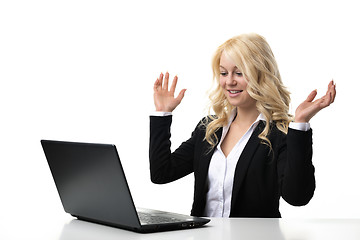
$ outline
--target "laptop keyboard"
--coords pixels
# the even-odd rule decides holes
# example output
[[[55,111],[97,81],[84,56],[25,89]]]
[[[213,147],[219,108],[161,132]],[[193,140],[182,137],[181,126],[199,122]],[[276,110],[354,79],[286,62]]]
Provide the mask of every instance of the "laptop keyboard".
[[[138,212],[138,215],[141,223],[152,224],[167,223],[180,222],[184,220],[182,219],[178,219],[173,217],[169,217],[156,215],[150,214],[151,213]]]

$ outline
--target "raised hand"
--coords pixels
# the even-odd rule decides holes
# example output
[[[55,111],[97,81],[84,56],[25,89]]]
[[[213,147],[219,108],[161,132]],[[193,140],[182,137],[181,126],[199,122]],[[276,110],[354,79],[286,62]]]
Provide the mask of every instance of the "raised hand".
[[[169,78],[169,73],[167,72],[164,79],[164,76],[162,72],[159,77],[155,82],[154,85],[154,102],[156,110],[156,111],[171,112],[179,105],[184,96],[186,89],[182,89],[176,98],[175,99],[174,94],[176,87],[178,78],[176,75],[174,78],[171,85],[170,90],[168,90]]]
[[[324,108],[328,107],[332,102],[333,104],[336,94],[336,86],[332,80],[328,85],[328,89],[326,94],[322,97],[314,101],[313,101],[316,95],[317,95],[317,91],[316,90],[312,91],[304,102],[300,104],[296,110],[295,115],[295,122],[309,122],[311,118],[317,114],[318,112]]]

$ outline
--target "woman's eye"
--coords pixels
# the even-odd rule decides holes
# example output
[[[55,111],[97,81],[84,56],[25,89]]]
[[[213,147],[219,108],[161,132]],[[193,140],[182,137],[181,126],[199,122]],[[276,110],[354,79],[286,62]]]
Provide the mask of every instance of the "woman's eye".
[[[226,76],[228,74],[225,72],[220,72],[221,77],[222,76]]]
[[[244,75],[240,72],[236,72],[236,75],[241,77],[242,76]]]

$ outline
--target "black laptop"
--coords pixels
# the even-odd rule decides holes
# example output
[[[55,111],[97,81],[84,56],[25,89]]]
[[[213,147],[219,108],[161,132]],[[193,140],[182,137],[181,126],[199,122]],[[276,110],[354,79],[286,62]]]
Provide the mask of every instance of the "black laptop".
[[[121,228],[138,232],[152,232],[183,229],[198,227],[202,226],[210,221],[209,219],[201,218],[166,212],[135,207],[125,175],[115,145],[105,144],[83,143],[69,142],[46,140],[40,140],[53,177],[65,211],[78,219]]]

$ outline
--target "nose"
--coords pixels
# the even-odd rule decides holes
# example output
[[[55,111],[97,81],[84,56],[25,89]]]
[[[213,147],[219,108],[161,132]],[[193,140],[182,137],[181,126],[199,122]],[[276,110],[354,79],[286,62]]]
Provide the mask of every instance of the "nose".
[[[236,85],[236,80],[235,82],[234,75],[232,74],[228,74],[227,78],[226,79],[226,85]]]

